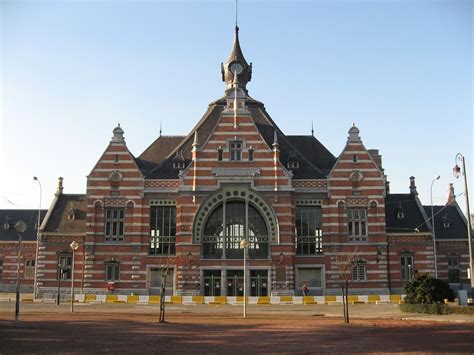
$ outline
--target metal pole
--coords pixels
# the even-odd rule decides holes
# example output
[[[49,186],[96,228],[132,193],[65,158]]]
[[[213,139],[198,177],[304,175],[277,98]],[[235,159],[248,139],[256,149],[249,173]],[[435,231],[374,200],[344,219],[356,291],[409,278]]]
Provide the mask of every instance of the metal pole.
[[[437,262],[436,241],[436,235],[435,231],[436,231],[434,218],[433,201],[433,196],[432,192],[433,188],[433,185],[436,180],[439,180],[440,176],[438,175],[437,177],[432,180],[430,191],[431,205],[431,211],[432,219],[431,217],[432,224],[432,228],[433,246],[434,264],[435,278],[438,278],[437,266]]]
[[[467,221],[468,237],[469,260],[471,279],[470,277],[471,290],[471,294],[474,298],[474,283],[473,268],[472,243],[472,229],[470,209],[469,203],[469,199],[467,179],[467,174],[465,164],[465,157],[461,155],[462,159],[465,190],[466,200]]]
[[[36,251],[34,277],[34,287],[33,296],[35,300],[37,297],[37,275],[38,263],[39,245],[40,231],[41,213],[42,191],[42,187],[40,182],[38,178],[36,176],[32,178],[38,182],[40,190],[39,206],[38,213],[37,230]]]
[[[75,259],[75,251],[73,248],[72,253],[72,263],[71,286],[71,312],[74,312],[74,277]]]
[[[245,320],[246,316],[247,296],[247,276],[246,278],[247,270],[247,247],[244,247],[244,266],[243,291],[244,302],[243,313],[243,317]]]
[[[21,254],[21,249],[22,235],[23,234],[19,233],[18,247],[17,258],[17,273],[16,288],[16,292],[15,313],[15,321],[17,322],[19,321],[20,303],[20,274]]]
[[[60,258],[58,255],[58,276],[57,293],[57,298],[56,303],[59,307],[60,303],[60,288],[61,270]]]

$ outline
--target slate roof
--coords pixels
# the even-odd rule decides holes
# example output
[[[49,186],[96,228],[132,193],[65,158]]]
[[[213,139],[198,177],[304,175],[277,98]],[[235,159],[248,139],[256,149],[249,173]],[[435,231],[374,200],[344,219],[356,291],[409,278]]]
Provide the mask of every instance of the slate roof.
[[[414,194],[388,194],[385,199],[385,206],[386,228],[387,233],[417,233],[416,229],[420,232],[430,232],[430,225],[426,218],[425,213],[419,201]],[[399,219],[397,216],[398,212],[403,212],[405,218]]]
[[[37,234],[37,230],[36,226],[38,217],[38,209],[2,209],[0,212],[0,241],[18,241],[19,236],[14,227],[15,223],[21,220],[26,223],[27,227],[26,231],[22,234],[22,241],[36,241]],[[42,221],[47,211],[48,210],[41,210],[40,215]]]
[[[47,223],[43,228],[43,232],[57,232],[59,231],[63,233],[86,233],[86,224],[87,204],[86,195],[80,194],[60,194]],[[69,215],[72,211],[74,215],[74,219],[70,218]]]
[[[463,239],[467,239],[467,224],[458,206],[454,205],[450,205],[448,206],[433,206],[435,232],[436,240]],[[431,221],[431,206],[424,206],[426,213]],[[449,222],[449,226],[445,227],[443,222]]]
[[[299,162],[299,168],[293,170],[293,179],[325,179],[337,160],[314,136],[286,136],[278,127],[266,111],[262,103],[247,95],[246,104],[255,122],[257,128],[270,149],[272,149],[274,134],[276,129],[280,152],[280,160],[285,167],[293,152]],[[163,136],[154,141],[136,160],[137,164],[147,179],[177,179],[180,170],[173,168],[173,160],[177,151],[181,151],[187,165],[191,163],[192,158],[191,154],[195,131],[197,130],[198,138],[201,145],[208,139],[218,122],[221,113],[227,104],[224,97],[210,104],[207,111],[190,133],[186,136]]]

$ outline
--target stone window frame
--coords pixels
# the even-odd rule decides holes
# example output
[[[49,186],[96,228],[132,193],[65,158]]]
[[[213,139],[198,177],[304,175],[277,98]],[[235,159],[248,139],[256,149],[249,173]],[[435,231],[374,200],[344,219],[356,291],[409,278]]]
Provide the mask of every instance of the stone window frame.
[[[410,251],[404,251],[400,253],[400,280],[403,281],[409,282],[410,281],[414,278],[415,272],[415,256],[414,252]],[[406,262],[411,259],[411,264]],[[404,260],[403,262],[401,261]]]
[[[34,278],[34,274],[36,261],[34,258],[29,258],[24,260],[24,279],[32,279]]]
[[[104,238],[106,242],[122,242],[125,238],[125,230],[126,208],[124,207],[115,206],[113,207],[104,207]],[[114,216],[115,210],[118,216]],[[114,227],[116,232],[114,234]],[[108,215],[110,211],[110,217]]]
[[[322,229],[323,231],[322,222],[322,200],[316,199],[310,200],[306,199],[295,200],[295,254],[299,256],[321,256],[323,253],[323,239]],[[314,231],[319,234],[313,236],[307,235],[298,235],[298,229],[296,223],[297,219],[297,208],[311,208],[309,207],[319,208],[321,213],[320,224],[319,229]],[[298,239],[303,240],[299,243],[306,244],[314,243],[314,253],[308,252],[304,252],[298,253]],[[310,248],[312,246],[305,245]]]
[[[360,206],[351,206],[346,209],[347,222],[348,230],[348,235],[349,241],[358,242],[368,242],[368,211],[366,207]],[[363,211],[364,217],[360,216]],[[353,232],[357,230],[357,235]],[[356,210],[358,215],[356,218]]]
[[[368,280],[367,266],[368,264],[367,260],[362,259],[358,259],[353,262],[353,264],[351,270],[351,277],[352,281],[357,282],[363,282]]]
[[[228,141],[229,159],[229,161],[242,161],[243,159],[244,141],[241,139],[234,139]]]
[[[120,272],[121,267],[120,262],[115,260],[113,260],[105,262],[104,275],[105,281],[110,282],[115,282],[120,281]],[[109,277],[110,273],[108,272],[111,271],[111,276]]]
[[[165,200],[161,199],[159,200],[151,200],[150,203],[149,230],[150,228],[149,243],[149,256],[159,256],[176,255],[176,216],[177,212],[176,207],[176,200]],[[153,231],[151,227],[152,209],[155,208],[173,208],[174,214],[174,226],[171,225],[172,221],[172,217],[169,222],[169,226],[170,234],[161,236],[154,235]],[[152,245],[155,245],[158,244],[158,247],[152,248]],[[174,236],[172,231],[174,230]]]

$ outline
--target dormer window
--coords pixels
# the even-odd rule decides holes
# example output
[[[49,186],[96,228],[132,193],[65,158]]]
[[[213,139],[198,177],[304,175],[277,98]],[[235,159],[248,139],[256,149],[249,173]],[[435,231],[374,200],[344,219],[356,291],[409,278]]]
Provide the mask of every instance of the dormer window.
[[[229,142],[229,146],[230,160],[233,161],[241,161],[242,157],[242,152],[243,142],[241,141],[236,141],[231,141]]]
[[[398,212],[397,213],[397,219],[404,219],[405,217],[405,213],[401,211],[400,211]]]
[[[287,164],[287,168],[290,169],[295,169],[299,168],[299,162],[297,161],[289,161]]]
[[[443,221],[443,227],[445,228],[449,228],[450,226],[450,222],[448,220],[444,220],[446,221]]]
[[[185,164],[186,164],[185,160],[182,154],[182,151],[178,151],[177,150],[176,155],[173,160],[173,168],[181,170],[185,168]]]

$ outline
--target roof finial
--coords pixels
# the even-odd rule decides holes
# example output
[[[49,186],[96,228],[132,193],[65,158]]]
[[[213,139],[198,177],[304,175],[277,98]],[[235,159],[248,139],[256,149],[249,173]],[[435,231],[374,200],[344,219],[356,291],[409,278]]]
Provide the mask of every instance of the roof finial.
[[[236,0],[235,5],[235,26],[238,27],[238,0]]]
[[[311,133],[314,138],[314,130],[313,121],[311,121]]]
[[[162,122],[160,121],[159,138],[160,137],[162,136]]]

